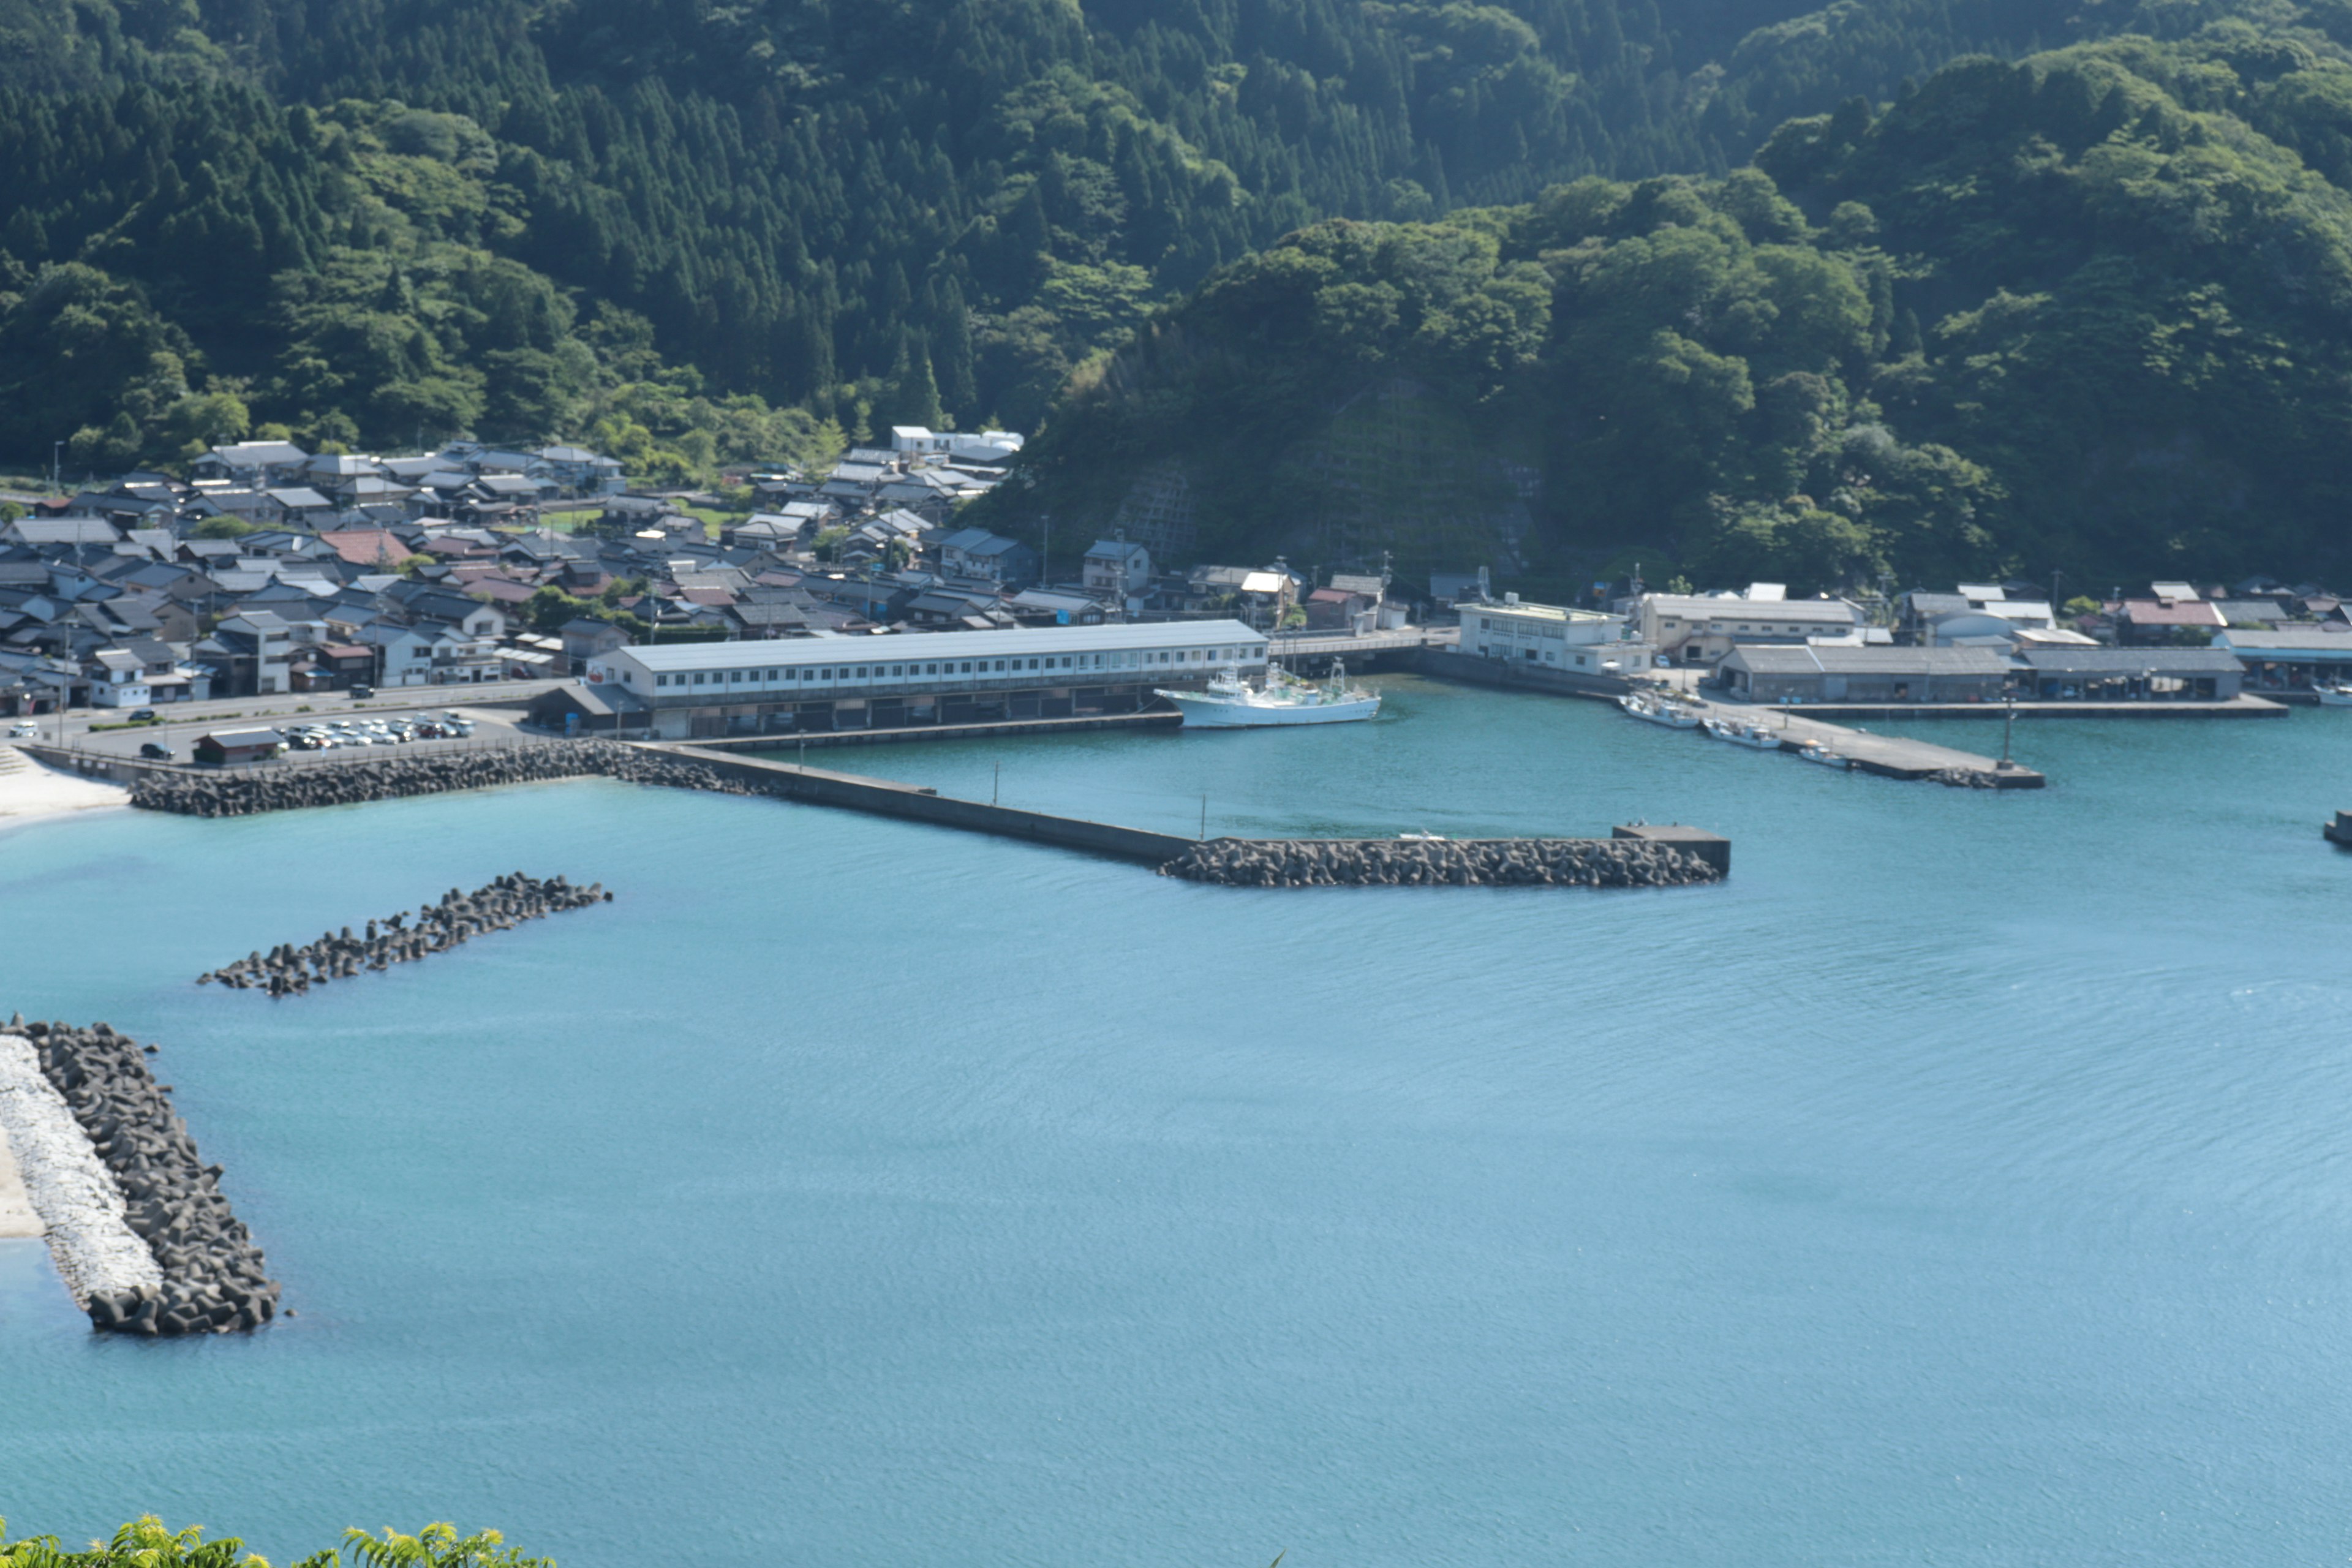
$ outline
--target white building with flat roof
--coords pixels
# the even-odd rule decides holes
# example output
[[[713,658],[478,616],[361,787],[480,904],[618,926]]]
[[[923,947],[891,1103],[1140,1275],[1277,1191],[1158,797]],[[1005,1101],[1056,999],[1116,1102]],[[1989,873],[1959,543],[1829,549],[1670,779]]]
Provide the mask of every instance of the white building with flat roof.
[[[1500,604],[1464,604],[1460,608],[1460,652],[1470,656],[1572,673],[1612,675],[1649,667],[1652,650],[1625,637],[1626,623],[1621,615],[1519,601],[1514,594]]]
[[[1016,629],[625,647],[591,657],[584,682],[629,715],[624,729],[649,723],[654,733],[672,739],[978,722],[1134,711],[1149,704],[1153,687],[1203,683],[1220,668],[1263,669],[1268,639],[1236,620],[1032,627]]]

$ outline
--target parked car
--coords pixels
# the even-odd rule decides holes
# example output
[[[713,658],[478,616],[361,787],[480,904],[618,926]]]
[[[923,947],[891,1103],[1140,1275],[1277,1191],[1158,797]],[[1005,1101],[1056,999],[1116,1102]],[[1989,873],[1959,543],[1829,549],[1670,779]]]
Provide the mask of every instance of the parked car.
[[[7,735],[9,739],[28,739],[37,738],[38,733],[38,726],[32,721],[16,721],[9,726]]]
[[[349,696],[354,700],[372,698],[374,694],[373,687],[365,684],[354,684],[348,688]]]
[[[142,743],[140,749],[141,758],[161,761],[174,761],[174,752],[167,745],[152,741]]]
[[[159,716],[152,708],[142,708],[129,714],[129,721],[132,722],[156,722]]]

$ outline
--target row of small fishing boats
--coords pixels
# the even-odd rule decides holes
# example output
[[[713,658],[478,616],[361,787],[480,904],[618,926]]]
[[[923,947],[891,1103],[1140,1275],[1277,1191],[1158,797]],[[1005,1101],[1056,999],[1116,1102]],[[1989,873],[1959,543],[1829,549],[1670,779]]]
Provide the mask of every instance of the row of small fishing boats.
[[[1843,769],[1853,767],[1853,760],[1814,740],[1791,744],[1786,735],[1752,721],[1708,715],[1704,708],[1674,692],[1651,689],[1625,694],[1616,699],[1623,711],[1637,720],[1676,730],[1699,729],[1713,739],[1759,751],[1790,751],[1802,761]]]

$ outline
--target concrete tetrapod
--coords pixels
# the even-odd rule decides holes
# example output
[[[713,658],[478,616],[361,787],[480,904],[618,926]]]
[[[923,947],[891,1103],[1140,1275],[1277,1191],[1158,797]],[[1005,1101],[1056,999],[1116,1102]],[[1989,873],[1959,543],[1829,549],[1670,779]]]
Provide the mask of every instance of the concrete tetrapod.
[[[519,871],[500,877],[468,896],[453,888],[442,900],[368,923],[362,936],[347,926],[300,947],[284,943],[266,954],[259,952],[196,978],[199,984],[216,982],[236,989],[261,989],[273,997],[301,994],[334,979],[355,977],[362,969],[376,972],[458,945],[485,931],[512,929],[527,921],[612,900],[614,895],[596,883],[577,887],[561,876],[541,881]]]
[[[264,1258],[220,1191],[221,1166],[206,1164],[148,1065],[146,1048],[101,1022],[80,1029],[59,1023],[23,1024],[20,1018],[8,1030],[29,1042],[41,1070],[71,1112],[121,1196],[123,1220],[152,1253],[159,1276],[155,1282],[74,1282],[96,1329],[153,1337],[255,1329],[276,1316],[281,1287],[267,1276]]]

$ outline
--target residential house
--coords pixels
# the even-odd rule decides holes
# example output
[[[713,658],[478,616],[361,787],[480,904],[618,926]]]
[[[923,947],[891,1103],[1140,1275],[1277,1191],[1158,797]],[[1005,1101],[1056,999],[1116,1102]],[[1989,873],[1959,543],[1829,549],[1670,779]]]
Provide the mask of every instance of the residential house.
[[[1016,590],[1036,580],[1037,553],[1027,545],[973,527],[949,535],[940,542],[941,566],[946,574]]]
[[[533,455],[539,466],[539,473],[562,490],[577,494],[615,494],[624,488],[623,465],[618,460],[583,447],[559,445],[540,448]]]
[[[252,441],[214,447],[194,464],[191,478],[224,479],[251,490],[287,482],[304,471],[311,456],[290,443],[278,441]]]
[[[563,623],[559,631],[563,654],[573,674],[584,673],[587,660],[632,643],[629,634],[618,626],[590,617],[579,616]]]
[[[1081,584],[1087,592],[1123,603],[1148,591],[1153,572],[1149,552],[1141,543],[1113,538],[1096,542],[1086,552],[1081,563]]]
[[[1259,569],[1208,564],[1195,566],[1187,575],[1183,606],[1192,613],[1226,612],[1261,632],[1279,627],[1296,601],[1297,583],[1279,563],[1274,568]]]
[[[2123,600],[2114,610],[2119,641],[2126,645],[2145,645],[2173,640],[2183,633],[2197,634],[2221,631],[2229,625],[2215,604],[2195,595],[2180,596],[2160,593],[2154,598]],[[2158,589],[2177,588],[2182,584],[2157,584]]]
[[[146,680],[143,661],[125,647],[99,649],[90,661],[90,699],[95,706],[120,708],[139,708],[150,705],[152,692]]]
[[[205,644],[209,650],[226,664],[226,695],[280,695],[289,689],[289,660],[292,646],[291,628],[277,613],[258,609],[223,619]]]

